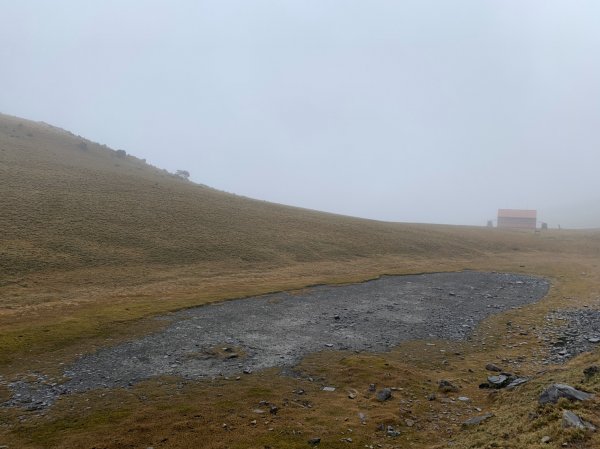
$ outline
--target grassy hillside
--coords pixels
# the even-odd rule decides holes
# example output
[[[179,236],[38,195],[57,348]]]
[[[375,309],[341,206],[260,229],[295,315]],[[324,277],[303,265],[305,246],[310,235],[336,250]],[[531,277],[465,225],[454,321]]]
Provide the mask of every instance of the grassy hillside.
[[[391,254],[448,256],[510,250],[515,244],[487,230],[386,223],[339,216],[248,199],[187,182],[131,156],[124,156],[111,149],[45,124],[0,115],[0,261],[1,282],[6,283],[28,273],[96,267],[119,267],[144,264],[148,267],[191,264],[205,262],[267,263],[276,267],[295,263],[345,259]],[[519,245],[536,247],[539,243],[527,236],[513,236]]]

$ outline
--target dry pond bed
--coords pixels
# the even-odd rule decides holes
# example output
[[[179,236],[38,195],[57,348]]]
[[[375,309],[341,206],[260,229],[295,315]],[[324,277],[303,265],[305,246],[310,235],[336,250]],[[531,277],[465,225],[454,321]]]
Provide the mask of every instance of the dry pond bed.
[[[278,293],[229,301],[185,310],[156,319],[171,321],[169,325],[159,332],[90,354],[84,355],[64,370],[63,379],[50,379],[42,374],[26,373],[22,379],[5,383],[12,392],[12,397],[5,405],[36,409],[48,407],[61,395],[103,388],[127,388],[138,382],[157,376],[172,375],[190,379],[200,379],[220,376],[249,375],[254,371],[271,367],[291,368],[309,353],[332,350],[383,352],[403,341],[419,339],[438,339],[459,340],[466,339],[477,324],[487,316],[534,302],[544,297],[549,288],[549,282],[543,278],[523,275],[466,271],[455,273],[440,273],[404,276],[386,276],[364,283],[336,286],[317,286],[294,292]]]

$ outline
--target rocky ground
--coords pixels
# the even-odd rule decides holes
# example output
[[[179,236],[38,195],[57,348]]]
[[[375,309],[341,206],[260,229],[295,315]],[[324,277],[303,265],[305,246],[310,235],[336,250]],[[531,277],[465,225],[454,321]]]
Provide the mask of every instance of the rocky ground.
[[[537,301],[547,293],[550,284],[542,278],[499,273],[462,272],[406,276],[391,276],[364,283],[341,286],[319,286],[298,292],[280,293],[226,302],[182,311],[159,319],[172,321],[166,329],[139,339],[83,356],[65,370],[63,379],[50,379],[41,374],[27,372],[18,380],[10,382],[0,380],[12,390],[13,398],[3,405],[39,409],[50,406],[59,395],[101,388],[128,387],[142,380],[161,375],[174,375],[189,379],[249,375],[255,370],[271,367],[291,367],[308,353],[331,350],[385,351],[402,341],[414,339],[465,339],[480,321],[491,314]]]
[[[540,334],[541,339],[549,345],[550,356],[545,359],[546,363],[562,363],[575,356],[581,353],[590,351],[600,343],[600,310],[582,308],[584,309],[566,310],[557,310],[548,315],[547,320],[549,325],[543,328]]]

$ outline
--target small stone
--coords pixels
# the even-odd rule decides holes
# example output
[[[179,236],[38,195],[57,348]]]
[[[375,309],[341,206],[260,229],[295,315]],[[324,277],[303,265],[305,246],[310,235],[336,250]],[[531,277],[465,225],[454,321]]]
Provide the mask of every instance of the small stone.
[[[391,398],[392,394],[391,389],[387,388],[384,388],[377,393],[376,397],[378,401],[382,402],[386,401]]]
[[[413,427],[415,423],[415,421],[411,419],[405,419],[405,423],[407,427]]]
[[[501,368],[496,365],[492,363],[488,363],[485,367],[486,370],[494,372],[501,372],[502,370]]]
[[[574,387],[564,384],[552,384],[541,393],[538,402],[542,405],[548,403],[558,403],[559,398],[563,397],[573,401],[583,401],[591,399],[594,395],[575,389]]]
[[[492,413],[486,413],[486,414],[474,417],[469,419],[463,423],[463,426],[471,426],[478,425],[494,416]]]
[[[366,415],[365,417],[364,413],[360,412],[358,414],[359,421],[360,419],[361,424],[365,424],[366,422]]]
[[[373,384],[369,384],[368,391],[371,392],[375,392],[376,390],[376,385],[372,383]]]
[[[249,423],[252,425],[256,425],[257,424],[257,420],[253,420]]]
[[[339,441],[350,443],[354,442],[353,441],[352,438],[348,437],[346,438],[344,438]]]
[[[387,436],[394,438],[400,436],[400,432],[399,432],[392,426],[387,426],[387,428],[386,432]]]
[[[511,390],[523,384],[527,383],[530,379],[525,377],[517,377],[519,378],[514,378],[506,387],[507,390]]]
[[[432,393],[428,395],[427,398],[428,401],[434,401],[436,400],[436,396],[435,393]]]
[[[328,392],[333,392],[337,389],[334,387],[328,386],[324,386],[322,390]]]
[[[247,367],[245,368],[244,368],[242,372],[245,374],[252,374],[252,369],[248,367]]]
[[[321,440],[320,438],[312,438],[308,440],[308,444],[314,446],[320,444]]]
[[[547,436],[543,436],[541,440],[541,443],[546,444],[550,442],[551,441],[551,437],[546,435]]]
[[[334,320],[340,320],[340,315],[334,315]]]
[[[326,343],[325,346],[329,348],[333,347],[334,345],[330,343]]]
[[[275,415],[276,415],[279,409],[277,406],[273,405],[271,405],[269,410],[270,414]]]
[[[595,344],[600,342],[600,338],[594,337],[588,337],[587,340],[591,343]]]
[[[464,402],[469,402],[470,400],[470,398],[465,396],[461,396],[457,398],[459,401]]]
[[[356,390],[349,390],[348,393],[348,398],[351,399],[355,399],[357,397],[357,393]]]
[[[492,388],[496,388],[498,389],[502,388],[507,385],[510,381],[509,377],[505,375],[501,374],[500,375],[494,376],[488,376],[487,381],[488,379],[488,383]]]
[[[438,386],[440,391],[445,392],[455,392],[459,391],[459,388],[451,383],[450,381],[443,379],[439,381]]]

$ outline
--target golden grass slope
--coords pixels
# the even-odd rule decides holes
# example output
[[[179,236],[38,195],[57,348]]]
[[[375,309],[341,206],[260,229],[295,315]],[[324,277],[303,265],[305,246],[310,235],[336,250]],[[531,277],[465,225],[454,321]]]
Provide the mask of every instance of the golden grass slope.
[[[336,260],[394,254],[419,255],[434,254],[441,256],[510,250],[514,245],[489,232],[473,229],[386,223],[340,216],[248,199],[184,181],[131,156],[119,156],[115,151],[48,125],[0,115],[0,268],[2,284],[29,273],[97,267],[123,267],[143,264],[148,267],[209,262],[253,263],[264,262],[277,266],[326,260]],[[513,237],[519,246],[538,247],[538,243],[517,235]]]

